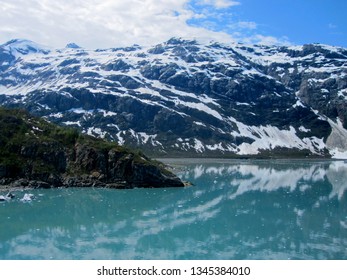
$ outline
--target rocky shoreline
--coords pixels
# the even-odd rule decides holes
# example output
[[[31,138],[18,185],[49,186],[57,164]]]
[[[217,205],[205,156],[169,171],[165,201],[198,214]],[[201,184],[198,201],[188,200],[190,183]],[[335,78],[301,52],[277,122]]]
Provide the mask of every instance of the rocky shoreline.
[[[142,188],[184,187],[184,184],[176,175],[164,168],[164,165],[157,163],[152,163],[149,159],[141,158],[139,161],[134,154],[126,155],[127,154],[120,155],[118,159],[110,157],[106,157],[101,161],[97,150],[92,149],[97,157],[92,157],[85,154],[85,149],[81,149],[77,157],[73,160],[66,158],[66,165],[73,169],[79,174],[82,169],[86,173],[75,176],[69,172],[59,173],[52,172],[50,173],[46,172],[39,174],[24,174],[18,177],[12,177],[0,176],[0,189],[29,189],[44,188],[67,187],[91,187],[121,189]],[[94,166],[90,170],[88,166]],[[113,154],[112,149],[109,153]],[[82,158],[87,159],[85,162]]]

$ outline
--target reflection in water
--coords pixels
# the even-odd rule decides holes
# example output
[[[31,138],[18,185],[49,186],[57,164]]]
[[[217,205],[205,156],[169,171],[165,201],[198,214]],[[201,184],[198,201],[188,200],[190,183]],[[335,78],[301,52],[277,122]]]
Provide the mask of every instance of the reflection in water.
[[[347,164],[341,161],[311,163],[313,162],[275,162],[271,163],[267,161],[250,163],[246,162],[242,164],[219,164],[219,166],[206,164],[197,164],[193,167],[185,171],[182,176],[186,180],[195,180],[200,179],[205,180],[204,176],[208,175],[215,178],[212,185],[224,186],[233,186],[238,190],[230,196],[233,198],[246,192],[253,191],[274,191],[282,188],[286,188],[291,192],[298,188],[303,191],[314,186],[312,183],[325,182],[333,187],[332,188],[329,198],[337,196],[340,200],[347,189]]]
[[[275,161],[247,162],[207,161],[202,164],[200,159],[199,163],[185,163],[185,168],[178,174],[185,180],[192,181],[196,186],[182,189],[138,189],[132,190],[76,189],[47,190],[33,191],[37,198],[31,203],[23,203],[18,200],[0,204],[0,215],[2,222],[0,233],[0,259],[216,259],[347,259],[347,164],[343,162],[323,162]]]

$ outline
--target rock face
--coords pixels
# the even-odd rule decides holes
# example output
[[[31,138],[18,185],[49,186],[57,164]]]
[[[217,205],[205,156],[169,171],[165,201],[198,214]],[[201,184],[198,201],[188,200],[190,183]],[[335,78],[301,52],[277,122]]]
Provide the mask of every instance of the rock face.
[[[67,187],[94,187],[127,188],[144,187],[148,188],[171,187],[182,187],[183,184],[178,177],[166,170],[162,164],[152,161],[142,154],[133,152],[117,145],[93,137],[80,135],[76,130],[61,128],[17,110],[0,109],[0,128],[1,132],[0,141],[0,185],[9,185],[13,187],[30,187],[45,188],[66,186]]]
[[[13,40],[0,46],[0,104],[9,107],[23,107],[38,116],[43,116],[53,122],[74,127],[85,133],[141,149],[152,155],[204,156],[269,157],[291,156],[300,157],[347,157],[345,145],[347,133],[347,49],[315,44],[288,47],[209,43],[174,38],[154,47],[142,47],[135,45],[131,47],[89,51],[82,48],[47,49],[29,41]]]

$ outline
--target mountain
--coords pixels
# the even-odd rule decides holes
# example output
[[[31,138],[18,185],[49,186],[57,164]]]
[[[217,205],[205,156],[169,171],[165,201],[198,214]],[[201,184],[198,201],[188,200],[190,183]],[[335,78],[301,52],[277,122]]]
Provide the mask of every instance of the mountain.
[[[1,47],[5,53],[6,52],[10,55],[14,57],[17,57],[34,53],[47,54],[50,52],[49,49],[42,46],[32,41],[24,39],[14,39],[10,41],[1,46]]]
[[[173,174],[164,168],[163,164],[150,160],[141,153],[133,152],[115,143],[111,143],[91,136],[79,134],[75,129],[59,127],[39,118],[34,117],[22,110],[12,110],[0,108],[0,189],[4,187],[24,187],[45,188],[66,186],[91,187],[127,188],[142,187],[183,187],[181,180]]]
[[[26,44],[28,52],[20,52],[18,47],[10,48],[11,42],[0,46],[0,104],[9,107],[23,107],[36,115],[44,117],[52,122],[74,127],[85,133],[141,149],[153,156],[217,156],[240,157],[324,157],[347,158],[347,49],[317,44],[298,46],[274,46],[248,45],[233,43],[225,44],[173,38],[156,46],[143,47],[138,45],[122,48],[88,50],[81,48],[48,49],[36,47],[34,43]]]
[[[77,49],[82,47],[79,46],[75,43],[68,43],[66,46],[66,48],[70,48]]]

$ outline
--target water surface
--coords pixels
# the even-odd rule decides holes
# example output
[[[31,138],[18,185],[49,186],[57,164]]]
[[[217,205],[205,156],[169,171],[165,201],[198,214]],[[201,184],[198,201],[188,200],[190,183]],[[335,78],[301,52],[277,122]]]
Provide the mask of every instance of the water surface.
[[[0,259],[347,259],[347,163],[340,161],[331,162],[291,161],[252,161],[200,160],[172,160],[173,165],[184,162],[184,167],[176,170],[182,179],[195,183],[192,187],[172,189],[168,188],[156,189],[115,190],[103,189],[78,189],[74,188],[30,191],[36,198],[31,202],[19,201],[26,192],[16,192],[16,198],[12,202],[0,202]]]

